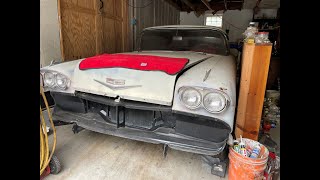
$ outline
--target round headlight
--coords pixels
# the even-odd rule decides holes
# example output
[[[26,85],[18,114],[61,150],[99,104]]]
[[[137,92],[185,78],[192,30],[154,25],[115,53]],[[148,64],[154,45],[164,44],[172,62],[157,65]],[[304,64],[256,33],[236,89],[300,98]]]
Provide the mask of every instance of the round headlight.
[[[57,74],[56,77],[56,83],[58,87],[62,89],[66,89],[68,84],[68,80],[66,76],[65,78],[65,76],[61,74]]]
[[[187,108],[194,109],[198,107],[201,103],[201,95],[196,89],[190,88],[185,88],[181,93],[180,98],[183,103]]]
[[[213,113],[217,113],[223,111],[225,109],[227,102],[226,98],[221,94],[220,93],[212,92],[207,94],[204,97],[203,104],[205,109],[210,112]]]
[[[49,87],[53,87],[55,83],[55,75],[53,73],[47,72],[45,73],[44,74],[44,84]]]

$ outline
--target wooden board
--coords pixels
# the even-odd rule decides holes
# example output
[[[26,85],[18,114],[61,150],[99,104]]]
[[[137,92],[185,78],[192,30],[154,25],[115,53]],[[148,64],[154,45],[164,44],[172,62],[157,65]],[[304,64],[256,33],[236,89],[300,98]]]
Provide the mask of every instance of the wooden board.
[[[124,0],[59,0],[58,6],[61,31],[60,35],[62,56],[65,61],[78,59],[93,56],[97,54],[123,52],[128,51],[127,39],[128,35],[128,22],[127,5]]]
[[[240,90],[239,94],[237,115],[236,122],[236,128],[235,133],[237,138],[241,136],[247,138],[257,140],[260,126],[263,105],[266,85],[268,75],[270,59],[271,55],[272,45],[267,45],[245,44],[243,49],[242,64],[240,86]]]

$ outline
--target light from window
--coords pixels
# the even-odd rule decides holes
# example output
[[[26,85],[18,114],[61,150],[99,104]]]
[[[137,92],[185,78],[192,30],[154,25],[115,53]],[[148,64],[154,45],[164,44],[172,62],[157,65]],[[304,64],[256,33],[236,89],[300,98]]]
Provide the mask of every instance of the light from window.
[[[205,25],[212,26],[220,27],[221,29],[222,25],[222,15],[210,15],[206,17],[206,20]]]

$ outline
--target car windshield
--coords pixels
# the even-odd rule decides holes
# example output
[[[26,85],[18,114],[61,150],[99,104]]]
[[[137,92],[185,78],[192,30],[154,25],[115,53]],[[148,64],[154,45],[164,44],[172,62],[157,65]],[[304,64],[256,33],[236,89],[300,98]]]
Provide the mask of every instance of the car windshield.
[[[182,51],[193,51],[209,53],[213,54],[226,55],[228,54],[227,42],[222,32],[216,30],[210,29],[151,29],[143,31],[141,39],[140,50],[159,50]]]

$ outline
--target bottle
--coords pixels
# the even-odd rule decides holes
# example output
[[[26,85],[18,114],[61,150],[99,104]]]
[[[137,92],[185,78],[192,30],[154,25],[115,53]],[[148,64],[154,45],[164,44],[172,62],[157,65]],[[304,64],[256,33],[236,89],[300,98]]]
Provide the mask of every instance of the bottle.
[[[259,156],[260,152],[261,149],[260,144],[256,144],[258,145],[255,145],[250,156],[250,158],[257,158]]]
[[[241,139],[239,144],[240,148],[240,154],[242,154],[242,155],[247,157],[247,153],[245,144],[242,140],[242,136],[240,134],[240,139]]]
[[[234,140],[234,144],[233,149],[238,153],[240,153],[239,141],[238,140]]]
[[[243,34],[245,37],[244,41],[247,43],[254,43],[255,34],[259,31],[258,30],[255,26],[255,22],[250,22],[249,25]]]

